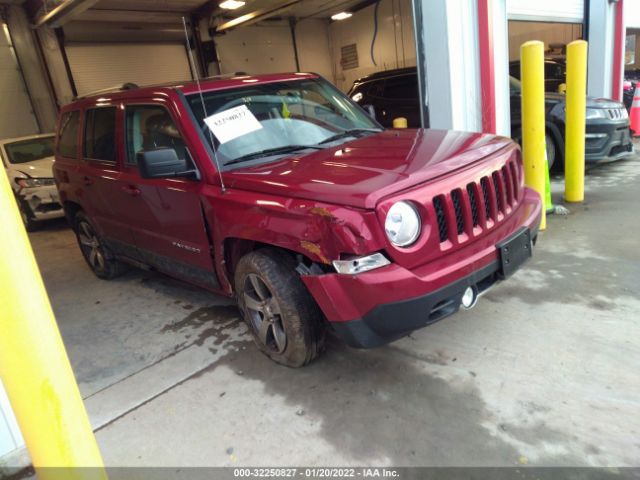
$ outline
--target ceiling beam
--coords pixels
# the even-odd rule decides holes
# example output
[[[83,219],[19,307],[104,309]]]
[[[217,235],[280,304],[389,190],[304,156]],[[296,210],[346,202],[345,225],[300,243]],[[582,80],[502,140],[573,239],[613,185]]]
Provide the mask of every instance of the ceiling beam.
[[[67,0],[52,10],[37,18],[34,23],[36,27],[40,27],[44,25],[54,28],[60,27],[69,21],[74,17],[85,11],[95,5],[100,0]]]
[[[119,10],[91,8],[74,19],[80,21],[111,22],[122,23],[120,22],[160,23],[177,23],[182,25],[182,16],[190,17],[189,15],[172,12],[133,10]]]
[[[223,23],[216,28],[216,33],[221,33],[240,26],[247,26],[255,23],[278,15],[283,12],[300,3],[303,0],[293,0],[273,8],[268,8],[256,10],[227,21]]]

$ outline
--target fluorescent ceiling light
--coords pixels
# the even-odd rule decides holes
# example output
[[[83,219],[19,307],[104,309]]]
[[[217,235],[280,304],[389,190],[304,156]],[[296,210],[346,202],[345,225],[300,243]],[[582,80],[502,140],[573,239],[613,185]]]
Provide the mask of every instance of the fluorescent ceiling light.
[[[226,0],[219,4],[220,8],[231,10],[234,10],[244,6],[246,3],[245,1],[237,0]]]
[[[352,13],[346,12],[341,12],[331,16],[331,19],[337,21],[346,19],[352,16]]]

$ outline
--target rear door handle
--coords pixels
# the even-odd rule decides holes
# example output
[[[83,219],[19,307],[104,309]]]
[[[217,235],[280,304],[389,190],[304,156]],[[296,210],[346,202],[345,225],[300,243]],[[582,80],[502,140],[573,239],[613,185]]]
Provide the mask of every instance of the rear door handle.
[[[91,178],[87,176],[84,176],[83,179],[83,184],[86,186],[91,186],[94,182],[95,181]]]
[[[139,196],[141,193],[140,189],[133,185],[128,185],[126,186],[122,186],[121,189],[124,192],[132,196]]]

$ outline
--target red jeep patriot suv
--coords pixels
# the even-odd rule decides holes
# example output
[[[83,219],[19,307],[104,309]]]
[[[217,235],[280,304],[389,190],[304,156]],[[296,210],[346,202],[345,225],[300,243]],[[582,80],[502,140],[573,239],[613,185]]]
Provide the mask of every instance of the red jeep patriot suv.
[[[485,134],[435,130],[385,130],[352,101],[316,74],[297,73],[208,79],[198,84],[138,88],[130,84],[119,90],[80,99],[62,109],[59,120],[54,174],[62,203],[85,259],[98,278],[111,278],[123,272],[125,264],[154,269],[219,293],[234,296],[259,348],[273,360],[291,366],[302,366],[319,353],[328,324],[352,347],[373,347],[389,342],[456,312],[461,307],[470,308],[482,292],[517,269],[531,254],[540,222],[541,204],[538,194],[524,186],[520,149],[509,139]]]

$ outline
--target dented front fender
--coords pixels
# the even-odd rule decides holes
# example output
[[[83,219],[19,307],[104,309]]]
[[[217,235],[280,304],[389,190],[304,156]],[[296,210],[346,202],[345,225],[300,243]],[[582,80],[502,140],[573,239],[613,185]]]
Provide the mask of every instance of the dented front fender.
[[[352,254],[361,255],[380,250],[384,247],[383,233],[373,210],[363,210],[302,199],[281,197],[231,189],[222,194],[205,195],[204,204],[207,219],[213,230],[216,251],[221,250],[224,240],[228,238],[237,238],[276,246],[302,254],[315,262],[329,264],[343,254]]]

